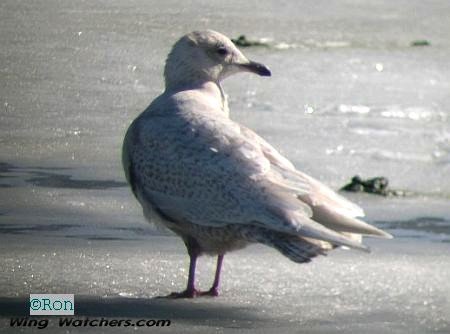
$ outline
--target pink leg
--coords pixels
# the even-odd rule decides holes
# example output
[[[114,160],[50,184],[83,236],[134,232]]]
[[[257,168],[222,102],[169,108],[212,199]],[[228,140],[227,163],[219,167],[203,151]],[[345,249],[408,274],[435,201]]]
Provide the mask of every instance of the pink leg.
[[[169,298],[193,298],[198,296],[199,292],[195,288],[195,277],[196,263],[199,253],[198,248],[196,243],[194,239],[190,239],[186,242],[186,246],[190,257],[189,274],[188,279],[187,286],[185,290],[181,292],[174,292],[165,297]]]
[[[224,255],[222,254],[220,255],[219,255],[217,259],[217,263],[214,281],[212,286],[210,290],[206,291],[201,293],[201,295],[217,296],[219,295],[219,291],[220,275],[223,261]]]

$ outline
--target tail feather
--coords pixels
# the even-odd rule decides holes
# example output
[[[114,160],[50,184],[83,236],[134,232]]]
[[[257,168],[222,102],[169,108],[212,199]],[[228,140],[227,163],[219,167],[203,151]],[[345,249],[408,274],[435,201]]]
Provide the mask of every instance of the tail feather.
[[[264,229],[259,229],[256,231],[254,230],[250,233],[246,235],[247,239],[261,243],[274,248],[294,262],[299,263],[306,263],[311,261],[311,259],[319,255],[326,255],[326,252],[336,247],[327,242],[317,240],[288,234],[285,233],[272,231]]]
[[[280,252],[285,256],[294,262],[299,263],[307,263],[311,261],[311,259],[319,255],[326,255],[325,250],[301,238],[290,238],[285,240],[281,239],[271,244],[272,247],[276,249]]]

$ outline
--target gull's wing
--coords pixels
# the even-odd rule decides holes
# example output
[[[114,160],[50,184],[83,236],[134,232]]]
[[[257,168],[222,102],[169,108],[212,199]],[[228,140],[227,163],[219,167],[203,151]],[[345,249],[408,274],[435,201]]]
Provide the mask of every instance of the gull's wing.
[[[301,182],[305,184],[309,187],[309,191],[305,194],[299,194],[299,199],[311,206],[313,213],[313,219],[330,228],[337,231],[385,237],[392,237],[383,231],[356,218],[364,216],[363,210],[357,205],[351,202],[338,194],[325,185],[304,173],[297,171],[293,164],[262,138],[250,129],[240,125],[241,131],[247,138],[253,142],[258,142],[266,158],[271,162],[272,166],[278,167],[287,184]]]
[[[224,116],[205,111],[173,113],[165,116],[157,114],[145,113],[133,123],[126,136],[124,148],[124,163],[132,187],[140,200],[148,201],[161,213],[175,223],[184,221],[196,224],[219,227],[231,224],[248,224],[260,226],[279,232],[322,240],[335,244],[365,249],[360,243],[320,224],[311,219],[313,213],[309,204],[299,200],[297,196],[308,196],[311,192],[310,182],[306,182],[304,177],[293,178],[287,182],[284,174],[279,171],[284,168],[272,162],[269,153],[265,153],[261,143],[243,134],[239,126]]]
[[[255,142],[258,142],[264,154],[270,161],[272,165],[276,166],[282,170],[288,180],[295,179],[299,179],[309,185],[310,191],[307,195],[310,199],[311,205],[316,206],[326,205],[333,206],[340,212],[347,215],[355,217],[360,217],[364,216],[364,212],[360,207],[341,196],[322,183],[303,173],[297,170],[289,160],[283,156],[272,146],[250,129],[240,125],[241,131],[246,137]]]

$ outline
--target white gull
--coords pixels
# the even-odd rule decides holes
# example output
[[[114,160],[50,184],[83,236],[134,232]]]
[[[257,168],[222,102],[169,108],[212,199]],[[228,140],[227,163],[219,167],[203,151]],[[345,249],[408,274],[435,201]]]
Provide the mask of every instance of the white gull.
[[[190,260],[189,276],[186,290],[180,293],[172,293],[171,297],[194,297],[200,295],[217,295],[222,261],[225,253],[242,248],[251,243],[260,243],[273,247],[295,262],[303,263],[338,246],[368,250],[361,242],[361,235],[386,237],[390,235],[356,218],[364,215],[361,209],[316,180],[296,169],[293,164],[256,133],[230,119],[225,95],[220,83],[224,78],[239,72],[251,72],[263,76],[272,75],[267,67],[247,59],[226,36],[214,31],[208,30],[189,33],[176,42],[167,59],[164,73],[166,89],[129,127],[123,144],[123,164],[126,176],[134,194],[143,207],[145,217],[152,222],[159,222],[180,236],[186,245]],[[218,259],[214,283],[209,291],[200,292],[195,289],[195,269],[197,257],[202,254],[218,255]]]

